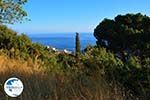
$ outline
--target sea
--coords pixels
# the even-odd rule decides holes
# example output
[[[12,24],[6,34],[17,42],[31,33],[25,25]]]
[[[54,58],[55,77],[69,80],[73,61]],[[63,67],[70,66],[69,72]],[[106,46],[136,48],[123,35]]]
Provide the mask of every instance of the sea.
[[[28,34],[29,38],[35,43],[38,43],[43,44],[43,45],[52,47],[56,48],[60,50],[64,50],[65,49],[70,51],[74,51],[75,49],[75,38],[76,34],[74,33],[40,33],[36,34]],[[93,33],[80,33],[79,36],[80,40],[81,50],[83,50],[89,45],[94,45],[96,44],[96,40],[94,36],[93,37]]]

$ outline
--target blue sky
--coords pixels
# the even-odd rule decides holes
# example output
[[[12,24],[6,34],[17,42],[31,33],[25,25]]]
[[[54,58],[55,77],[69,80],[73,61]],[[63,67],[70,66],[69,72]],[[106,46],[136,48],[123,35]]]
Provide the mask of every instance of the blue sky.
[[[23,32],[28,33],[48,33],[67,32],[93,32],[95,27],[105,18],[114,18],[116,15],[121,14],[132,13],[136,13],[140,12],[149,16],[150,14],[150,8],[149,3],[150,5],[150,0],[28,0],[28,2],[24,7],[28,14],[28,18],[32,20],[19,24],[10,25],[8,26],[18,32],[23,33]]]

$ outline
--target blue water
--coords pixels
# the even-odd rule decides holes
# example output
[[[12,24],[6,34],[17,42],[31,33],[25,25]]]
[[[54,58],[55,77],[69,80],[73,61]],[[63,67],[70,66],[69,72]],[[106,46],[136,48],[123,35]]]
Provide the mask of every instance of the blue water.
[[[28,35],[33,42],[37,42],[42,44],[46,46],[49,46],[54,47],[61,50],[65,49],[73,51],[75,50],[75,35],[77,34],[73,33],[48,33],[50,34],[46,33],[48,34],[44,33],[46,34],[42,33],[44,34],[28,34]],[[96,40],[93,35],[92,33],[80,33],[80,41],[81,49],[83,49],[87,47],[89,45],[95,45]]]

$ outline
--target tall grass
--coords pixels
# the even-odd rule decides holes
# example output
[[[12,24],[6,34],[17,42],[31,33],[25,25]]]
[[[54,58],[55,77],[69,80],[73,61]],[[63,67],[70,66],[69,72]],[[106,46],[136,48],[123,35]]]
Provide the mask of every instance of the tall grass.
[[[104,79],[100,77],[98,71],[94,74],[90,76],[83,75],[79,77],[74,78],[67,76],[58,74],[50,73],[45,73],[44,69],[41,68],[38,64],[34,62],[30,59],[26,61],[14,59],[11,59],[5,56],[0,56],[0,100],[135,100],[135,97],[132,97],[132,95],[126,91],[120,86],[115,84],[111,84],[107,83]],[[22,95],[17,98],[12,98],[7,96],[4,91],[3,89],[3,85],[6,80],[11,77],[17,77],[21,79],[24,85],[24,90],[22,94]]]

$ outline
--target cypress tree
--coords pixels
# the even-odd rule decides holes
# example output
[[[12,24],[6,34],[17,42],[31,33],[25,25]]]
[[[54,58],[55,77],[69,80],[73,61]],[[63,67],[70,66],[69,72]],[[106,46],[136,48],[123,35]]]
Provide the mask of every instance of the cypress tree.
[[[80,42],[79,33],[76,32],[76,55],[77,57],[80,53]]]

